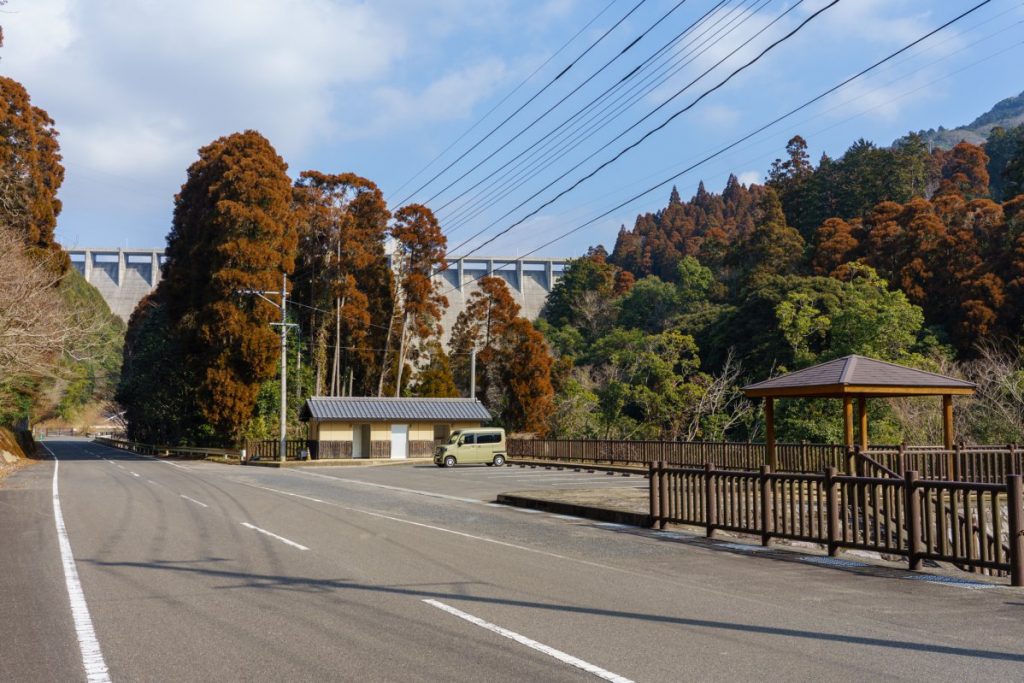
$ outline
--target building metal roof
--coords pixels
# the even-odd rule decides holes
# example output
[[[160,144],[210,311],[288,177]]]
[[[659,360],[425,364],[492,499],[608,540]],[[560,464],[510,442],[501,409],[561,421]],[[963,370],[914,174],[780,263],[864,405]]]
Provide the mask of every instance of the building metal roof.
[[[479,400],[467,398],[387,398],[365,397],[311,397],[306,401],[299,418],[304,421],[311,419],[362,422],[404,422],[431,421],[446,422],[469,421],[490,421],[492,416]]]
[[[977,386],[973,383],[900,365],[856,355],[849,355],[743,387],[744,394],[751,397],[776,396],[803,396],[840,397],[846,395],[868,394],[878,396],[960,394],[973,394]]]

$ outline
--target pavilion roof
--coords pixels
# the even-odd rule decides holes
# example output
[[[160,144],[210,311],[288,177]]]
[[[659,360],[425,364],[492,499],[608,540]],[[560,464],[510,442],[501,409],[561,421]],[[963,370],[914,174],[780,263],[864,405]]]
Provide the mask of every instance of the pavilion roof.
[[[742,389],[748,397],[812,397],[837,398],[845,396],[895,396],[973,394],[977,386],[973,383],[892,363],[877,360],[857,355],[849,355],[746,386]]]

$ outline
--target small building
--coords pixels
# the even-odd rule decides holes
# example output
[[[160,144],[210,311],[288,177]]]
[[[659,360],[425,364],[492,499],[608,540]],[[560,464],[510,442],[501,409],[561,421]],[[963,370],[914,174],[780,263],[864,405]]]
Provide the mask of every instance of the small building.
[[[493,418],[479,400],[466,398],[384,398],[362,397],[313,397],[307,399],[299,418],[308,425],[307,437],[311,456],[318,459],[339,458],[345,459],[356,458],[404,459],[411,457],[430,457],[437,444],[447,440],[453,430],[479,427]]]

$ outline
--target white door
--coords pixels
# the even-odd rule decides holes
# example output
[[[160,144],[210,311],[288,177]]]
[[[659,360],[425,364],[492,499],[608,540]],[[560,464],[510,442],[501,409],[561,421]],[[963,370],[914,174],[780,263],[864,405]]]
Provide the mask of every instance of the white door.
[[[369,454],[364,451],[363,429],[363,425],[353,425],[352,444],[352,458],[357,459],[366,458]]]
[[[408,456],[408,440],[409,424],[391,424],[391,459],[406,459]]]

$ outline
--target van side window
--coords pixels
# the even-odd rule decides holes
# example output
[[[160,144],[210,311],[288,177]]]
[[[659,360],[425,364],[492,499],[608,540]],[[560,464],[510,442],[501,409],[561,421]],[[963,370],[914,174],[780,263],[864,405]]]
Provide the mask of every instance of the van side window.
[[[486,444],[501,443],[501,435],[498,433],[486,433],[478,435],[477,443],[482,444]]]
[[[463,436],[464,444],[476,444],[476,434],[467,434]]]

